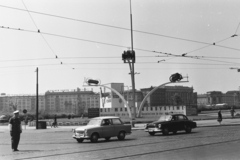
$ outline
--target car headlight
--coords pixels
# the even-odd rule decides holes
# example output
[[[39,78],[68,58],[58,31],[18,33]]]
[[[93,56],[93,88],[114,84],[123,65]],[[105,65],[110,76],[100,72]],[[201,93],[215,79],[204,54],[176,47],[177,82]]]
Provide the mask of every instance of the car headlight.
[[[161,124],[158,124],[158,128],[161,128]]]
[[[87,129],[84,130],[84,135],[87,135]]]
[[[148,125],[149,124],[144,124],[144,128],[146,129]]]

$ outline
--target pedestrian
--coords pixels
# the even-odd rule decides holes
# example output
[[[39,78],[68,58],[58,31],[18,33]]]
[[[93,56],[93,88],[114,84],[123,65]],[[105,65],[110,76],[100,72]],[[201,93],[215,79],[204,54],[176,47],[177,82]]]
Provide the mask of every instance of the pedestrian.
[[[20,135],[22,132],[22,127],[21,122],[19,118],[19,111],[17,110],[12,113],[14,114],[12,118],[10,118],[9,123],[9,127],[11,138],[11,144],[12,150],[13,152],[18,151],[20,150],[18,150],[18,146],[20,139]]]
[[[230,114],[231,112],[231,117],[234,118],[234,115],[235,111],[233,107],[231,107]]]
[[[57,115],[55,113],[54,120],[54,127],[58,127],[57,122]]]
[[[221,110],[219,110],[218,115],[218,119],[217,120],[220,124],[221,126],[222,118]]]

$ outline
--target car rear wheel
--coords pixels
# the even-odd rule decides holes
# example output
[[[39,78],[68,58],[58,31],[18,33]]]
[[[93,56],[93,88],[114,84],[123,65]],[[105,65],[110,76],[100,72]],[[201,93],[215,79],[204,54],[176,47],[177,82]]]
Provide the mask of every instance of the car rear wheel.
[[[105,140],[108,141],[109,141],[111,137],[106,137]]]
[[[83,139],[77,139],[78,144],[79,143],[81,143],[85,140]]]
[[[186,133],[191,133],[192,129],[190,126],[185,126],[185,129]]]
[[[164,128],[163,131],[163,135],[168,135],[169,133],[169,132],[168,128]]]
[[[152,136],[156,135],[155,134],[155,132],[147,132]]]
[[[119,132],[118,136],[117,136],[119,140],[124,140],[125,138],[125,133],[126,132],[122,131],[120,132]]]
[[[96,143],[97,142],[99,137],[97,133],[93,133],[95,134],[92,134],[91,139],[90,139],[92,143]]]

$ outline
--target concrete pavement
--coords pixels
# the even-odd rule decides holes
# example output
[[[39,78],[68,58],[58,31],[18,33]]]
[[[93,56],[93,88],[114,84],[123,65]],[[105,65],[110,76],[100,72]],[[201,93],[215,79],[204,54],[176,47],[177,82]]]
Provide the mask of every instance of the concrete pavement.
[[[218,122],[217,119],[213,120],[204,120],[194,121],[197,123],[197,127],[214,127],[227,126],[240,125],[240,118],[236,118],[232,119],[223,119],[221,126]],[[52,128],[49,126],[47,126],[47,129],[39,129],[36,131],[41,132],[56,132],[67,131],[71,132],[72,130],[73,129],[79,127],[77,126],[60,126],[57,128]],[[131,129],[133,130],[143,130],[146,123],[138,123],[134,125],[136,126]],[[30,126],[32,127],[26,126],[26,130],[25,127],[25,125],[23,125],[23,132],[31,132],[37,129],[35,128],[37,127]],[[0,128],[0,132],[8,132],[8,126],[6,125],[1,125]]]

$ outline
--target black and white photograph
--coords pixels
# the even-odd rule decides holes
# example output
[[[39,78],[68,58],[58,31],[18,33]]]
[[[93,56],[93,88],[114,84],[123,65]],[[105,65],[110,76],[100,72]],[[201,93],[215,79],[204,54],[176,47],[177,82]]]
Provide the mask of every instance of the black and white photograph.
[[[240,1],[235,0],[59,0],[0,0],[0,156],[0,160],[240,160],[240,155],[240,5]]]

